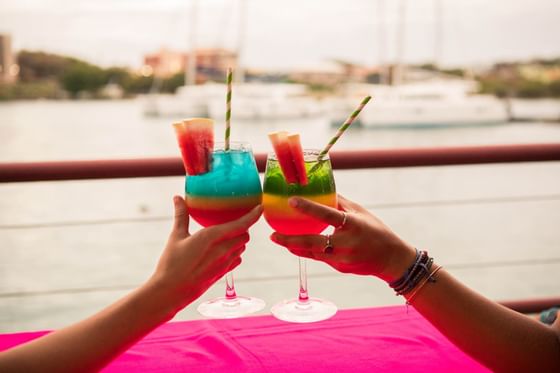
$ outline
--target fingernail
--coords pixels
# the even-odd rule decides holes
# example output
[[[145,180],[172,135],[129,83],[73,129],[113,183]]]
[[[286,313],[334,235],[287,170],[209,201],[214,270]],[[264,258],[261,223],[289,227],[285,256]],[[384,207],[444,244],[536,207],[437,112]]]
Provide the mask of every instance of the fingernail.
[[[173,202],[176,204],[179,203],[179,196],[174,196],[173,198]]]
[[[297,198],[293,197],[288,200],[288,202],[289,206],[294,207],[294,208],[298,206],[299,204],[299,202]]]

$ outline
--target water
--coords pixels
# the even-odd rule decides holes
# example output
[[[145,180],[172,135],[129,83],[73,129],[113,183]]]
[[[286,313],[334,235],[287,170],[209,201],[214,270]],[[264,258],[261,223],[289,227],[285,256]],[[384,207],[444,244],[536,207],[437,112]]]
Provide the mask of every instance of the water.
[[[152,273],[171,227],[172,195],[184,193],[184,177],[0,184],[0,332],[61,327],[95,312],[141,283]],[[560,162],[514,164],[345,171],[335,171],[337,190],[342,194],[367,206],[407,240],[430,253],[459,279],[492,299],[514,299],[553,296],[559,294],[555,274],[560,271],[558,222],[560,218]],[[57,102],[21,102],[0,104],[0,162],[179,156],[170,118],[143,118],[140,100],[125,101]],[[373,130],[351,128],[336,145],[336,149],[418,147],[486,144],[560,142],[560,125],[540,123],[516,123],[493,126],[439,129]],[[236,287],[239,293],[260,297],[270,305],[297,294],[297,259],[269,241],[270,228],[262,219],[251,232],[251,239],[242,264],[236,271]],[[339,274],[324,264],[309,262],[309,291],[312,296],[327,298],[342,308],[404,303],[378,279]],[[250,141],[255,152],[270,151],[266,133],[276,130],[298,131],[306,148],[322,147],[335,131],[324,118],[291,122],[237,122],[233,113],[232,139]],[[220,281],[202,299],[223,295],[224,283]],[[177,319],[198,318],[194,305],[177,315]],[[216,135],[223,133],[223,121],[216,126]]]

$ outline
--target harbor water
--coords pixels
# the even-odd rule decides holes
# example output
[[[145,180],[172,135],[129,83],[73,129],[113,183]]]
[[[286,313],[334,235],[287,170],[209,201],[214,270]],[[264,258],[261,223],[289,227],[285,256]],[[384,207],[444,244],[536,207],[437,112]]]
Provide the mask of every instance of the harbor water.
[[[184,193],[183,177],[152,178],[0,184],[0,332],[59,328],[87,316],[109,304],[146,280],[152,272],[166,241],[172,222],[172,195]],[[560,271],[560,162],[528,163],[335,171],[337,192],[369,208],[404,238],[419,248],[428,250],[436,260],[462,281],[488,297],[499,300],[557,296],[560,289],[557,276]],[[0,103],[0,162],[164,157],[180,156],[170,118],[147,118],[142,115],[142,99],[117,101],[45,101]],[[560,123],[515,123],[485,126],[446,128],[370,129],[352,126],[336,145],[336,149],[390,148],[525,143],[560,142]],[[251,231],[251,237],[241,265],[235,272],[237,293],[259,297],[267,302],[266,314],[275,302],[295,296],[297,292],[297,258],[269,240],[270,228],[262,218]],[[404,303],[384,283],[376,278],[341,274],[322,263],[309,262],[309,295],[329,299],[342,308],[366,307]],[[254,152],[269,152],[271,148],[266,135],[272,131],[285,130],[299,133],[306,148],[322,148],[334,133],[327,117],[294,121],[238,122],[232,114],[232,139],[250,142]],[[221,280],[202,296],[202,301],[223,294],[226,285]],[[199,318],[194,304],[177,315],[176,320]],[[218,140],[224,129],[224,120],[218,120],[215,133]],[[191,222],[191,230],[200,229],[195,222]]]

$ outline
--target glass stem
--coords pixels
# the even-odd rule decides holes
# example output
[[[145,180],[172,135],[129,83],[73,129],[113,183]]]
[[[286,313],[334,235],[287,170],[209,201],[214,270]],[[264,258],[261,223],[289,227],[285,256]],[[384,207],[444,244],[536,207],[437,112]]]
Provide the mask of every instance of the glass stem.
[[[307,277],[306,264],[306,260],[300,257],[298,258],[299,264],[299,291],[298,302],[301,303],[307,303],[309,300],[307,286]]]
[[[237,298],[235,290],[234,285],[233,271],[231,271],[226,274],[225,279],[226,277],[226,291],[225,298],[229,300],[233,300]]]

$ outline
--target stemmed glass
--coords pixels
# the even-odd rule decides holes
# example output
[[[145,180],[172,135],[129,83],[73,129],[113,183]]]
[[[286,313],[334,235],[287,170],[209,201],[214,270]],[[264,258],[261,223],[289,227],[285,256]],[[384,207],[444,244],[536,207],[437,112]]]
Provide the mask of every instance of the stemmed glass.
[[[216,143],[212,156],[212,166],[209,172],[199,175],[191,176],[187,175],[185,185],[186,202],[190,216],[201,225],[206,227],[231,221],[244,215],[262,202],[262,191],[258,172],[252,150],[248,143],[242,142],[231,142],[229,150],[225,150],[224,143]],[[226,291],[225,296],[201,303],[197,309],[202,315],[213,318],[231,318],[243,316],[263,309],[265,305],[264,301],[258,298],[236,295],[232,271],[226,275]]]
[[[263,198],[264,216],[269,225],[277,232],[290,235],[317,234],[323,231],[328,225],[297,211],[288,205],[288,199],[293,196],[300,196],[331,207],[337,207],[337,198],[334,179],[331,165],[328,155],[318,162],[319,150],[304,150],[305,167],[308,177],[309,183],[304,186],[297,184],[288,184],[282,172],[275,154],[273,153],[268,154],[263,190]],[[279,319],[286,321],[303,323],[319,321],[329,318],[335,314],[337,310],[336,306],[331,302],[316,298],[309,298],[307,284],[306,261],[299,257],[299,293],[297,298],[283,301],[275,305],[271,310],[272,314]]]

